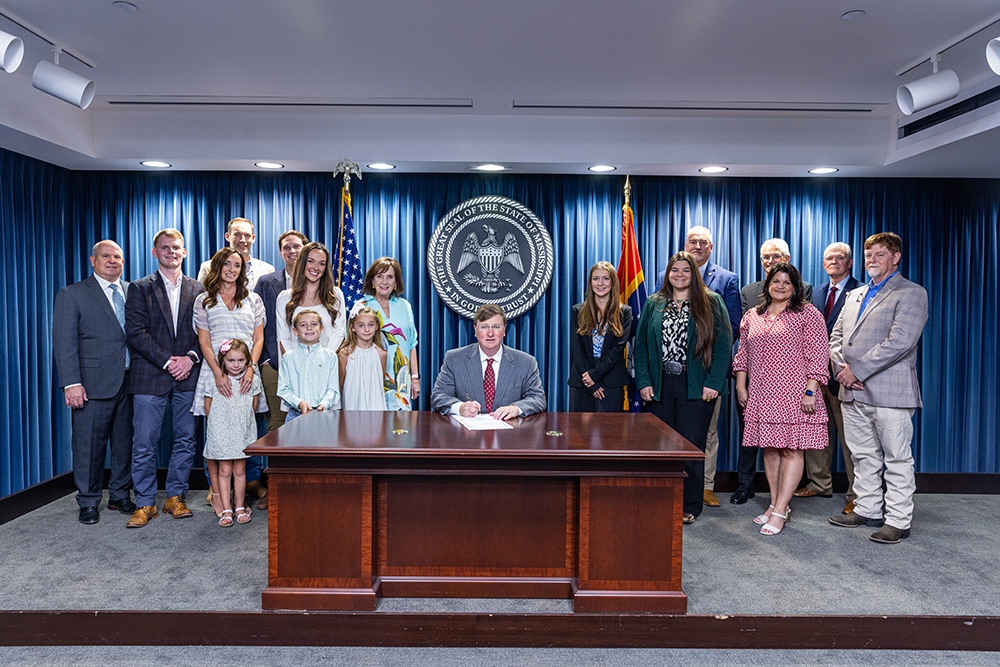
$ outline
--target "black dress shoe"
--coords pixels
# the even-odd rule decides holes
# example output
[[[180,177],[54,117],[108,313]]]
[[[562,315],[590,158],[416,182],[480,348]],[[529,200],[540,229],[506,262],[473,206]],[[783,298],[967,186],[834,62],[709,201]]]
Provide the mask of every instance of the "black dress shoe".
[[[731,497],[730,502],[733,504],[745,504],[750,498],[754,498],[755,494],[750,483],[745,482],[740,484],[737,490]]]
[[[91,507],[81,507],[79,511],[79,522],[85,524],[95,524],[99,522],[100,518],[98,509],[95,505]]]
[[[123,514],[130,515],[136,511],[137,507],[133,501],[132,501],[127,497],[120,500],[109,500],[107,507],[108,510],[118,511]]]

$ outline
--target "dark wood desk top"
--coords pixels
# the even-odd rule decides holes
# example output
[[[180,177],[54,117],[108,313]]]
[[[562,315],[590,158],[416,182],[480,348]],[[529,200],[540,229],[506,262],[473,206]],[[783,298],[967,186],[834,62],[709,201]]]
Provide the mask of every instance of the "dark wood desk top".
[[[363,456],[370,459],[385,457],[415,459],[426,457],[549,459],[614,459],[618,458],[680,461],[704,458],[704,454],[671,428],[651,414],[614,413],[544,413],[509,421],[513,428],[493,431],[471,431],[449,417],[433,412],[393,412],[332,411],[309,413],[290,422],[251,445],[245,451],[250,455],[329,458]]]

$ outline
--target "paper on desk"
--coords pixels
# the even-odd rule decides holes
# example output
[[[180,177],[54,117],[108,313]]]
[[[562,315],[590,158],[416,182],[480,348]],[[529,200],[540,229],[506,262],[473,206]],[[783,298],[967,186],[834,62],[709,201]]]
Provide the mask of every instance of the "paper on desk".
[[[470,418],[457,415],[450,415],[469,430],[493,430],[510,429],[514,427],[504,421],[492,417],[488,414],[481,414]]]

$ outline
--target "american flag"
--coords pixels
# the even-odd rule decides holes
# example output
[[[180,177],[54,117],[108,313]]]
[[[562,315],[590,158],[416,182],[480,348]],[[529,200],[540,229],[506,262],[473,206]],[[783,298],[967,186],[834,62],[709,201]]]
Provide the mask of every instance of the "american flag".
[[[350,309],[356,301],[362,297],[365,268],[357,247],[352,211],[351,193],[344,187],[342,193],[342,213],[340,223],[340,231],[337,250],[337,267],[336,271],[337,283],[344,294],[346,308]]]

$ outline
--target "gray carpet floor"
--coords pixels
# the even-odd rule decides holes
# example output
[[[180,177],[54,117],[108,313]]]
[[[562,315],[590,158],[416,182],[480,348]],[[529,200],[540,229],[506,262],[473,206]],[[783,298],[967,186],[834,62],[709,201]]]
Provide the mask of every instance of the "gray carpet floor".
[[[361,667],[398,667],[424,665],[439,667],[496,666],[554,667],[648,667],[652,665],[670,665],[674,667],[756,667],[760,665],[789,666],[838,667],[967,667],[994,666],[1000,664],[1000,654],[944,651],[768,650],[608,649],[467,649],[374,647],[370,648],[148,647],[74,647],[0,648],[0,664],[20,667],[65,666],[90,666],[143,667],[149,665],[170,665],[176,667],[200,667],[206,664],[231,665],[349,665]]]
[[[873,529],[832,527],[826,519],[843,508],[843,497],[793,500],[792,522],[776,537],[761,536],[750,519],[768,505],[764,494],[742,506],[731,505],[722,493],[723,507],[706,509],[696,523],[684,528],[684,588],[689,597],[689,614],[723,614],[996,615],[1000,576],[1000,495],[918,495],[912,537],[897,545],[878,545],[867,538]],[[102,510],[100,523],[90,527],[78,524],[76,503],[70,495],[0,527],[0,548],[5,568],[0,583],[0,609],[187,610],[260,610],[260,592],[267,584],[267,511],[255,511],[252,523],[222,529],[200,494],[191,494],[194,518],[179,520],[161,514],[143,529],[125,530],[126,515]],[[551,613],[571,612],[569,600],[421,599],[383,599],[378,611],[397,612]],[[594,664],[632,664],[599,661]]]

